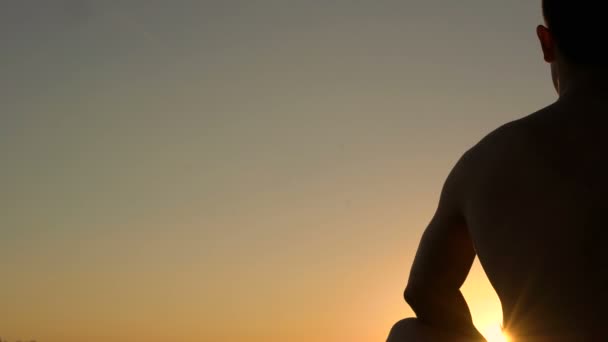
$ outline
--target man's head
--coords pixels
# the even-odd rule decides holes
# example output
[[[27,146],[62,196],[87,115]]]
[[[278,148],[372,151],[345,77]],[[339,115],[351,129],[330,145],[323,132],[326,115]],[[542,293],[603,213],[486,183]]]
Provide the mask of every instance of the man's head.
[[[537,32],[543,50],[545,61],[552,64],[552,72],[557,89],[559,85],[559,68],[565,65],[569,68],[583,68],[587,69],[601,67],[608,64],[608,57],[604,55],[605,49],[603,45],[605,40],[608,36],[608,26],[603,24],[605,16],[603,1],[599,0],[543,0],[542,4],[545,21],[547,26],[538,26]]]

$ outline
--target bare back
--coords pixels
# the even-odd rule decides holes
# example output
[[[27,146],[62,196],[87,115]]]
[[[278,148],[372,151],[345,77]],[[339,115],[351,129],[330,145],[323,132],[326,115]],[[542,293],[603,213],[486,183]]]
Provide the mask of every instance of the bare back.
[[[608,254],[605,250],[608,240],[608,102],[589,101],[572,97],[563,100],[533,115],[504,126],[486,138],[468,154],[467,195],[465,215],[477,254],[502,303],[505,327],[516,341],[595,341],[594,336],[605,336],[604,319],[608,301]]]

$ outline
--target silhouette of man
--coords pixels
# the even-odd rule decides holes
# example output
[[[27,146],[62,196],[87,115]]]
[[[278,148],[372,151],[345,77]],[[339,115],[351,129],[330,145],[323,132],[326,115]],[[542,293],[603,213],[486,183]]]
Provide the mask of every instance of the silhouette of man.
[[[473,325],[470,312],[460,290],[476,254],[501,300],[504,320],[503,326],[513,342],[608,341],[606,321],[608,317],[608,216],[608,83],[608,50],[605,45],[608,29],[605,20],[606,12],[601,0],[544,0],[542,5],[546,26],[538,26],[537,33],[546,62],[550,63],[554,85],[559,95],[557,102],[533,114],[500,127],[463,155],[449,175],[444,185],[437,210],[421,240],[404,295],[417,317],[398,322],[389,333],[388,342],[445,341],[485,341]]]

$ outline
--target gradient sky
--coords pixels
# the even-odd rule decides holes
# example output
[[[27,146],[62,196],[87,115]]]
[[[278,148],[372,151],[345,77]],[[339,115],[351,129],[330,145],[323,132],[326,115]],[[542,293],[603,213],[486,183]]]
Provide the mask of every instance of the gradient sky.
[[[540,1],[518,0],[230,1],[166,1],[4,0],[0,3],[0,186],[0,337],[45,342],[196,341],[382,342],[393,322],[413,314],[401,297],[418,241],[435,210],[442,182],[460,155],[497,126],[535,111],[556,99],[535,38],[535,26],[541,22]],[[481,329],[500,322],[499,304],[478,264],[463,289]]]

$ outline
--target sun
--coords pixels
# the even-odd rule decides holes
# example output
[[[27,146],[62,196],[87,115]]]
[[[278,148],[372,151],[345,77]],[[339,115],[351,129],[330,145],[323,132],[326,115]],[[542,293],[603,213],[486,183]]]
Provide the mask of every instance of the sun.
[[[487,327],[483,332],[484,337],[487,339],[487,342],[509,342],[510,340],[507,335],[503,332],[500,326],[500,325],[499,326],[498,324]]]

